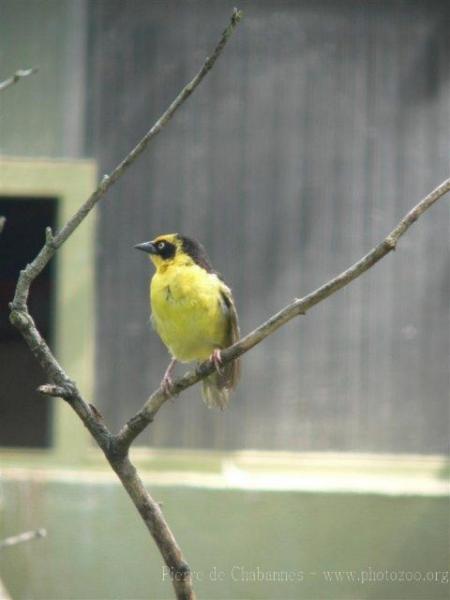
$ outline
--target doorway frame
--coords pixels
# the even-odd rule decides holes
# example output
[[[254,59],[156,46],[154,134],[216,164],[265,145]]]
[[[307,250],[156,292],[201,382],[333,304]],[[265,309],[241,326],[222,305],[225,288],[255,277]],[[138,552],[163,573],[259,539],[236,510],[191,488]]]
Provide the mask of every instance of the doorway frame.
[[[96,211],[93,211],[71,237],[59,250],[56,256],[55,275],[54,351],[57,358],[75,381],[85,398],[93,398],[94,387],[95,333],[95,239]],[[95,188],[97,179],[97,167],[93,160],[56,160],[0,157],[0,195],[17,197],[18,202],[23,198],[53,197],[57,202],[57,230],[63,225]],[[67,463],[78,462],[87,456],[90,447],[88,433],[80,424],[70,408],[63,400],[52,398],[51,402],[50,445],[49,449],[12,448],[0,447],[2,459],[16,460],[19,455],[25,455],[32,462],[45,456]],[[42,239],[44,244],[46,234],[43,230]]]

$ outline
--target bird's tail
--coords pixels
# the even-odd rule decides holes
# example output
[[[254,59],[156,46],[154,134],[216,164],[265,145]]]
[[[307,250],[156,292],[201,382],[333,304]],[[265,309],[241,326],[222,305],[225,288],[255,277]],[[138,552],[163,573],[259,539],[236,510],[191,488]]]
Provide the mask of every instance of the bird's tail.
[[[202,381],[202,393],[203,399],[208,408],[216,407],[222,410],[226,407],[229,401],[230,392],[234,389],[238,382],[240,374],[240,365],[239,358],[223,366],[220,373],[214,372]]]

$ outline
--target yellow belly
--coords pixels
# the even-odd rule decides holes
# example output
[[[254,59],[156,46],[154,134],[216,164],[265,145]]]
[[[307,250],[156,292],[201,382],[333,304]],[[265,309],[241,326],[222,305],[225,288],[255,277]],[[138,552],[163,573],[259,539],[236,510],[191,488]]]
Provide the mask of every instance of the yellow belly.
[[[224,346],[227,334],[227,317],[220,294],[222,283],[216,276],[208,273],[196,265],[190,266],[172,267],[161,273],[157,271],[151,281],[150,293],[153,325],[173,357],[182,362],[202,361],[207,359],[215,348],[220,348]]]

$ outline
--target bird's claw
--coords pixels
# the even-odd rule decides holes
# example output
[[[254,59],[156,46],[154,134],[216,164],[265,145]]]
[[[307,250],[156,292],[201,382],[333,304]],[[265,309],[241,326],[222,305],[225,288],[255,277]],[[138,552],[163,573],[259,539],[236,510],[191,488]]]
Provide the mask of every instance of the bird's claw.
[[[214,366],[216,370],[219,374],[223,374],[223,361],[221,355],[221,350],[216,348],[212,353],[210,359],[214,365]]]
[[[173,382],[171,376],[176,363],[176,359],[172,358],[170,363],[166,370],[160,385],[161,388],[164,393],[169,396],[173,394]]]
[[[173,383],[171,376],[169,374],[165,374],[161,382],[161,386],[160,386],[162,390],[166,395],[170,395],[172,393]]]

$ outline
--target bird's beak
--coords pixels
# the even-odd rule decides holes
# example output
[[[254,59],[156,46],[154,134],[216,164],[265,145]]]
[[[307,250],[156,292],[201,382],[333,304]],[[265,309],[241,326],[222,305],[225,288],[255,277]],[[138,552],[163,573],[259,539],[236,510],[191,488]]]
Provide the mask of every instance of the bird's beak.
[[[157,254],[157,250],[155,245],[154,243],[150,241],[151,242],[146,242],[135,245],[134,248],[150,254]]]

